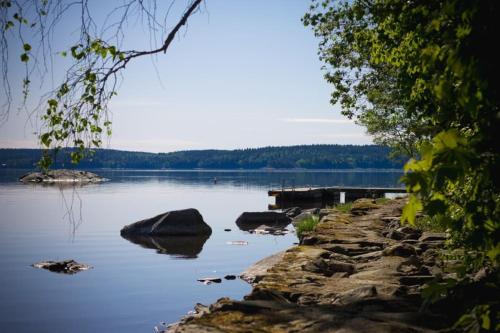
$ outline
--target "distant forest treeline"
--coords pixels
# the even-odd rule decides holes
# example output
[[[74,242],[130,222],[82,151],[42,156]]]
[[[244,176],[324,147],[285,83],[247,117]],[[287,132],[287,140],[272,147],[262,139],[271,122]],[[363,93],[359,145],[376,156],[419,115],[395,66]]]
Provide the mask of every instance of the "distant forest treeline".
[[[72,168],[77,167],[83,169],[110,168],[135,169],[258,169],[266,168],[287,169],[299,168],[308,169],[319,169],[388,168],[401,168],[404,163],[404,159],[394,160],[389,158],[390,148],[376,145],[302,145],[298,146],[274,147],[234,150],[201,150],[181,151],[169,153],[155,153],[137,152],[103,149],[97,149],[94,154],[83,159],[78,166],[71,164],[69,155],[72,149],[64,149],[58,152],[53,168]],[[4,168],[35,168],[42,154],[41,149],[0,149],[0,165]]]

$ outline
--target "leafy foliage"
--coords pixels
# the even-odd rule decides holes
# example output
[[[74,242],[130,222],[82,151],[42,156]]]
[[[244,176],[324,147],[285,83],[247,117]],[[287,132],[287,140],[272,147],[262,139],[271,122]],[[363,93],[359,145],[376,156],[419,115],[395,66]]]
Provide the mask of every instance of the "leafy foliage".
[[[452,236],[449,246],[465,248],[464,265],[458,269],[459,277],[488,263],[497,269],[500,261],[500,185],[498,143],[500,139],[499,78],[500,72],[499,51],[490,46],[500,28],[500,3],[494,0],[476,1],[444,0],[438,1],[361,0],[345,1],[314,1],[303,22],[313,27],[315,33],[320,39],[320,57],[325,62],[326,78],[334,87],[332,103],[340,103],[346,116],[355,117],[375,136],[376,140],[410,152],[418,151],[406,165],[404,181],[410,194],[409,201],[403,213],[405,220],[413,224],[419,211],[423,210],[434,222],[448,230]],[[482,317],[489,311],[488,304],[475,306],[467,320]],[[495,329],[485,320],[481,319],[482,329]],[[444,290],[456,288],[452,283],[444,286]]]
[[[490,45],[492,33],[500,30],[497,17],[499,3],[495,1],[472,2],[454,1],[417,1],[403,2],[394,0],[348,1],[326,1],[314,4],[304,18],[305,23],[313,26],[320,39],[320,56],[329,67],[326,77],[335,87],[331,102],[340,102],[347,116],[371,117],[375,114],[387,118],[404,127],[418,139],[419,157],[407,162],[405,182],[411,195],[410,203],[405,212],[405,219],[413,223],[417,211],[421,208],[431,215],[440,218],[454,233],[454,239],[462,245],[486,252],[492,260],[498,260],[500,253],[498,241],[500,237],[499,161],[498,154],[499,130],[498,81],[499,63]],[[392,140],[392,134],[382,128],[380,134]],[[407,126],[397,118],[412,119],[412,125]]]

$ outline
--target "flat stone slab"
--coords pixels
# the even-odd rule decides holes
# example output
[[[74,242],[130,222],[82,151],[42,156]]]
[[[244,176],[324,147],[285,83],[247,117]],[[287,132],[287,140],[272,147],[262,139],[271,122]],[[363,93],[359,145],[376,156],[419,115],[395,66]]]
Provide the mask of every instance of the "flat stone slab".
[[[91,172],[76,170],[59,169],[57,170],[50,170],[46,172],[31,172],[20,177],[19,180],[24,183],[96,183],[101,182],[109,180]]]
[[[282,259],[286,251],[282,251],[267,257],[255,263],[240,274],[240,278],[251,284],[257,280],[259,276],[263,276],[267,271],[269,269],[282,260]]]
[[[71,259],[67,260],[61,261],[44,261],[37,263],[31,265],[32,267],[44,269],[54,272],[58,273],[67,274],[75,274],[82,271],[88,270],[92,268],[92,266],[83,263],[79,263]]]

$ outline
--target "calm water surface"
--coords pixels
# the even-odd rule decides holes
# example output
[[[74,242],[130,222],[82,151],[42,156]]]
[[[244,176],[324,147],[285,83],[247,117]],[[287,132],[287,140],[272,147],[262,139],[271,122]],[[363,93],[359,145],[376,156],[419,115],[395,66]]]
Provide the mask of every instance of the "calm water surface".
[[[208,304],[224,296],[240,299],[250,291],[250,286],[241,280],[225,281],[221,284],[203,285],[195,280],[202,277],[238,274],[257,260],[291,246],[296,240],[294,234],[279,236],[249,234],[238,229],[234,221],[243,211],[264,211],[272,201],[265,192],[272,187],[291,186],[398,186],[399,172],[275,172],[203,171],[104,171],[98,172],[112,180],[106,183],[73,188],[20,184],[16,180],[22,171],[0,170],[0,332],[153,332],[153,328],[161,322],[175,322],[198,302]],[[154,244],[136,244],[121,238],[119,231],[125,225],[167,211],[191,207],[198,209],[214,231],[209,239],[194,239],[188,242],[169,240],[155,248]],[[92,265],[92,270],[69,276],[29,267],[33,263],[44,260],[60,260],[69,258]],[[227,245],[232,240],[246,240],[249,244],[245,246]],[[231,228],[232,232],[224,232],[224,228]]]

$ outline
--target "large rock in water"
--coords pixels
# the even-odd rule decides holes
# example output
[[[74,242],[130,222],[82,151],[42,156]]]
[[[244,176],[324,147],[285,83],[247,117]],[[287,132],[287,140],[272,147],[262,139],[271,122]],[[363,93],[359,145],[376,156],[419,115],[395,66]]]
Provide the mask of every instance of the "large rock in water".
[[[189,209],[179,210],[167,212],[154,217],[133,223],[122,228],[121,233],[122,236],[141,235],[158,236],[167,235],[176,236],[199,235],[210,235],[212,231],[209,225],[205,223],[200,213],[195,209],[191,208]]]
[[[60,169],[56,170],[50,170],[46,172],[32,172],[24,175],[19,178],[19,181],[26,183],[28,182],[35,183],[59,183],[57,182],[66,183],[94,183],[108,180],[95,174],[90,172],[75,170]]]
[[[284,213],[268,211],[269,212],[245,212],[240,215],[236,221],[237,226],[242,230],[245,231],[253,230],[263,225],[278,228],[283,228],[287,226],[292,220]]]

